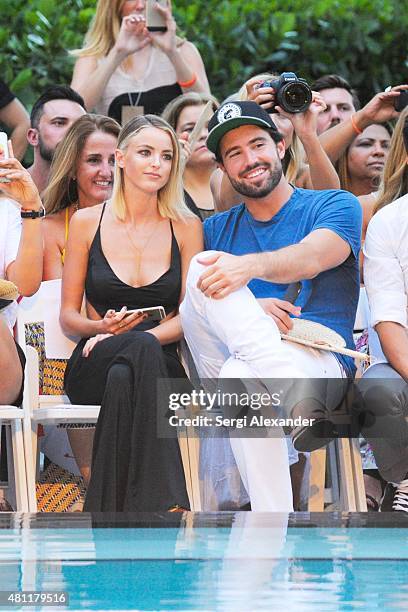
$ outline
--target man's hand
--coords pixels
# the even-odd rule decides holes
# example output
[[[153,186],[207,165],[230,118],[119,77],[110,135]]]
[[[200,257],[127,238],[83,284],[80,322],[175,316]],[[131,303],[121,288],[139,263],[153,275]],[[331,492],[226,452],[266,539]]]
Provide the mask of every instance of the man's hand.
[[[302,141],[308,137],[317,135],[317,116],[327,108],[325,101],[319,93],[312,91],[312,101],[309,107],[303,113],[288,113],[278,105],[276,109],[280,115],[290,120],[297,135],[300,139]]]
[[[292,320],[289,314],[299,317],[301,313],[301,308],[292,304],[289,302],[276,298],[262,298],[257,300],[265,312],[274,320],[278,327],[279,331],[286,334],[293,326]]]
[[[234,291],[246,285],[253,277],[251,267],[251,256],[245,255],[241,256],[237,256],[222,252],[217,253],[199,258],[198,262],[209,267],[200,277],[196,286],[207,296],[216,299],[222,299]]]
[[[357,111],[355,118],[356,124],[362,129],[374,123],[382,123],[398,117],[399,113],[394,108],[395,101],[398,97],[400,92],[408,89],[408,85],[406,84],[394,87],[389,91],[377,93],[361,110]]]

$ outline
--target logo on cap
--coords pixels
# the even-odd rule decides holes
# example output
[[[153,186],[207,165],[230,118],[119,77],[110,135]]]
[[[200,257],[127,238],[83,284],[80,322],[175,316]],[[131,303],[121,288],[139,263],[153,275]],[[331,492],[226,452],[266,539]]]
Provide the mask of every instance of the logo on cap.
[[[227,103],[220,108],[217,114],[217,118],[220,124],[233,118],[238,117],[242,115],[242,111],[240,107],[236,104],[232,103]]]

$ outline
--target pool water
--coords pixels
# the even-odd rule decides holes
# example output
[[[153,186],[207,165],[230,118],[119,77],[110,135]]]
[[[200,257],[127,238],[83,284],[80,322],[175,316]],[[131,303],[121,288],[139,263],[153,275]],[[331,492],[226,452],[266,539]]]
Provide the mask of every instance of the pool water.
[[[234,514],[206,515],[187,514],[174,518],[156,515],[117,523],[84,515],[75,520],[22,518],[4,526],[0,520],[0,591],[66,591],[69,595],[69,606],[42,608],[48,610],[268,610],[328,612],[342,610],[408,610],[408,521],[382,518],[376,527],[360,515],[334,515],[306,515],[302,516],[272,515],[243,512]]]

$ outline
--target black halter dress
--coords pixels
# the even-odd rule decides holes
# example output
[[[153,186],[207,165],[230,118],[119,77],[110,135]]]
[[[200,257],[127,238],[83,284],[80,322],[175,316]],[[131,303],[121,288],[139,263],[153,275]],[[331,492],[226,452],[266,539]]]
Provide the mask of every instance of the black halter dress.
[[[145,331],[156,324],[145,321],[129,332],[110,337],[97,343],[87,358],[83,357],[82,352],[86,339],[80,341],[68,362],[65,378],[65,389],[71,402],[81,404],[101,404],[101,409],[95,432],[91,475],[84,510],[97,512],[162,511],[177,505],[189,507],[180,452],[177,439],[164,439],[157,436],[158,407],[157,379],[185,378],[185,373],[177,357],[176,344],[162,346],[154,336]],[[167,314],[177,309],[181,287],[181,261],[179,249],[172,226],[171,262],[168,270],[154,282],[146,286],[135,288],[121,281],[112,269],[102,250],[101,237],[101,222],[105,209],[104,205],[98,228],[91,246],[85,285],[86,298],[102,317],[108,309],[120,310],[124,305],[130,309],[164,305]],[[167,392],[171,392],[170,381]]]

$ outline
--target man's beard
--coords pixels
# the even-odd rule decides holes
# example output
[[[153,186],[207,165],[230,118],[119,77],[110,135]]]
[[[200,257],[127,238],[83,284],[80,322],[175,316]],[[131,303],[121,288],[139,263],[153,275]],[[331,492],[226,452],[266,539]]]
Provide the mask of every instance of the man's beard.
[[[47,147],[46,146],[40,136],[39,137],[39,151],[41,158],[48,162],[52,162],[55,153],[55,149],[53,150]]]
[[[243,181],[233,179],[229,177],[232,186],[237,192],[246,197],[257,199],[263,198],[269,195],[279,183],[283,173],[281,164],[278,164],[272,169],[269,163],[268,166],[269,174],[266,180],[265,179],[259,187],[253,184],[244,183]],[[255,166],[246,168],[242,174],[249,172],[259,167],[265,166],[265,164],[256,164]]]

